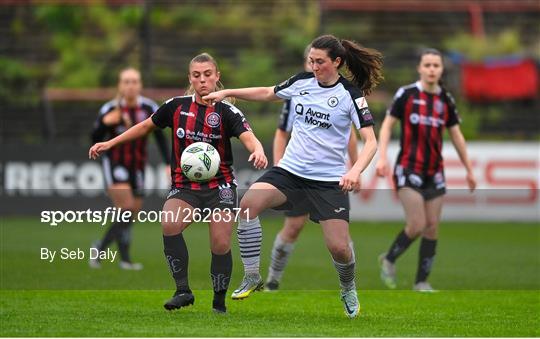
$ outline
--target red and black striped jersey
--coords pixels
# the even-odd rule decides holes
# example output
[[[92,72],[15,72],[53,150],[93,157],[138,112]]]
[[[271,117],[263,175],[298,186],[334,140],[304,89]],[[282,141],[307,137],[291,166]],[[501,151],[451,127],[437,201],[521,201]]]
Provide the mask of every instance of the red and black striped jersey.
[[[154,101],[140,95],[137,99],[137,107],[128,108],[122,100],[119,105],[117,100],[112,100],[104,104],[101,108],[92,135],[92,140],[94,143],[113,138],[121,134],[131,127],[147,119],[157,110],[158,106]],[[147,161],[147,137],[143,137],[136,140],[116,146],[107,151],[107,156],[112,163],[121,165],[129,169],[144,169]],[[103,118],[119,107],[122,114],[122,118],[119,124],[111,126],[107,126],[103,124]],[[158,131],[155,135],[158,145],[166,162],[168,163],[168,151],[164,139],[162,131]]]
[[[224,184],[236,184],[232,166],[233,158],[230,139],[234,137],[239,137],[243,132],[251,131],[251,127],[240,110],[226,101],[216,103],[213,107],[196,103],[194,96],[183,96],[172,98],[165,102],[152,116],[152,120],[156,126],[161,128],[170,127],[172,131],[172,151],[171,164],[172,188],[185,188],[195,190],[212,189]],[[191,144],[200,141],[209,143],[218,150],[221,160],[218,172],[215,177],[208,181],[200,183],[190,181],[183,173],[181,169],[181,156],[184,149]]]
[[[441,88],[438,94],[426,93],[422,88],[420,81],[403,87],[397,91],[392,104],[386,113],[400,120],[401,124],[400,149],[396,164],[400,166],[405,170],[424,176],[431,176],[443,170],[442,143],[444,128],[453,126],[460,123],[454,100],[448,91]]]

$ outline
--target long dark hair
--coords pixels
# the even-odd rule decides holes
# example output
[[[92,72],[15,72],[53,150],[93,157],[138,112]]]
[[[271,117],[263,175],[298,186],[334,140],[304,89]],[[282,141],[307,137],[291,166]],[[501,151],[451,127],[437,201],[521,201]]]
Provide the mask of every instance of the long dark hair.
[[[333,61],[339,57],[342,59],[338,68],[346,65],[349,72],[349,77],[352,82],[363,91],[366,96],[384,79],[382,74],[383,58],[381,53],[374,49],[364,47],[358,43],[351,40],[341,40],[332,35],[324,35],[313,40],[311,44],[312,48],[326,50],[328,55]]]

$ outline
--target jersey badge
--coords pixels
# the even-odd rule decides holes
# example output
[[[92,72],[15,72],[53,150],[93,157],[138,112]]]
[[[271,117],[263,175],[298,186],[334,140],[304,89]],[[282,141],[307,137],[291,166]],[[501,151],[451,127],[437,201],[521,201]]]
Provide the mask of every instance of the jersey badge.
[[[361,97],[356,99],[355,98],[355,102],[359,109],[367,108],[368,106],[367,102],[365,98],[366,97]]]
[[[220,125],[221,121],[221,119],[218,113],[214,112],[211,112],[206,118],[206,124],[211,127],[214,128],[218,127]]]
[[[181,139],[184,138],[185,134],[185,133],[184,129],[180,127],[180,128],[177,129],[176,132],[177,137]]]
[[[330,97],[327,102],[329,106],[333,108],[337,106],[339,102],[338,98],[334,96],[332,97]]]

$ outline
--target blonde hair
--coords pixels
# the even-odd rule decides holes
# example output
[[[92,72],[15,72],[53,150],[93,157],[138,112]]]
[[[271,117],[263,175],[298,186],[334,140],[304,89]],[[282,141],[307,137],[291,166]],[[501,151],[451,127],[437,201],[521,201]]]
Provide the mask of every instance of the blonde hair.
[[[217,63],[213,57],[210,54],[206,53],[201,53],[193,58],[190,62],[189,65],[189,69],[193,63],[200,63],[209,62],[213,64],[215,66],[216,72],[219,72],[219,69]],[[185,90],[185,95],[191,95],[195,94],[195,90],[191,84],[190,85],[186,91]],[[225,89],[224,85],[222,84],[220,80],[216,83],[216,86],[214,90],[215,91],[217,91]],[[235,100],[234,98],[226,98],[224,99],[233,104],[234,104]]]

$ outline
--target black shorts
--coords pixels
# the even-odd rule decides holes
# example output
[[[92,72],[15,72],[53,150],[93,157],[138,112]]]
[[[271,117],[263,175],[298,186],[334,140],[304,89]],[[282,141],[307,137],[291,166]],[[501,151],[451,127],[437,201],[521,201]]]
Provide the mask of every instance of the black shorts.
[[[397,191],[401,188],[408,187],[413,189],[421,194],[424,200],[430,200],[446,194],[446,188],[444,172],[439,172],[432,176],[425,176],[409,171],[405,170],[399,165],[395,167],[394,176],[394,181]]]
[[[167,199],[179,199],[185,201],[194,208],[201,209],[207,208],[212,209],[230,209],[237,208],[238,202],[237,190],[235,185],[228,184],[212,189],[198,190],[194,190],[182,188],[172,188],[167,197]]]
[[[257,182],[263,182],[271,184],[283,193],[287,198],[287,202],[280,206],[273,208],[277,210],[298,210],[303,209],[310,215],[310,219],[318,224],[321,221],[332,219],[339,219],[349,221],[350,202],[348,194],[342,191],[338,182],[329,182],[306,179],[295,175],[279,167],[273,167],[257,180]]]
[[[295,217],[304,216],[309,214],[309,205],[306,200],[305,200],[298,205],[294,206],[289,210],[285,210],[284,215],[287,217]]]
[[[134,195],[140,197],[145,196],[144,187],[144,169],[128,168],[123,165],[118,163],[112,162],[108,156],[103,156],[102,160],[102,164],[106,186],[108,187],[114,184],[121,183],[128,183],[132,189]]]

